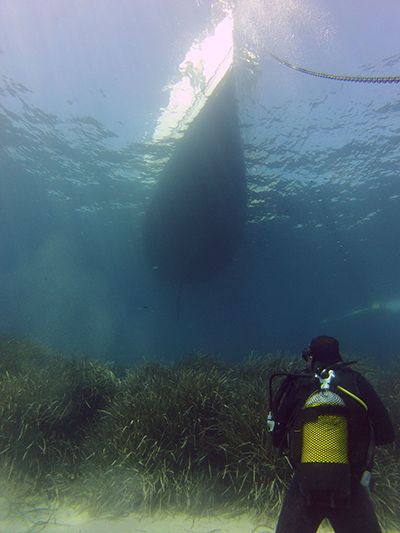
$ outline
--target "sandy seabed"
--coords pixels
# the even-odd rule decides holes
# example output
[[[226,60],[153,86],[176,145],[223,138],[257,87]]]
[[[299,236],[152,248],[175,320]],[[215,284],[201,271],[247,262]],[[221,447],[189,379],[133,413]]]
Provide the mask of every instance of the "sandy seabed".
[[[136,514],[132,514],[124,518],[117,519],[111,518],[93,518],[86,513],[80,513],[70,508],[61,508],[49,513],[49,509],[36,509],[33,516],[29,511],[18,517],[0,517],[0,533],[37,533],[41,532],[48,533],[270,533],[275,531],[276,523],[256,523],[250,516],[245,514],[232,518],[221,516],[197,518],[182,514],[160,515],[145,517]],[[320,533],[328,533],[333,531],[329,524],[322,524],[318,531]],[[392,531],[386,533],[400,533],[400,531]]]
[[[249,516],[244,515],[234,518],[219,517],[201,518],[195,518],[185,515],[160,515],[148,517],[132,514],[127,517],[119,519],[98,518],[94,519],[84,512],[80,514],[71,509],[59,509],[49,517],[22,517],[18,519],[5,519],[0,522],[0,533],[37,533],[41,531],[48,533],[253,533],[269,533],[274,531],[273,524],[269,527],[263,524],[258,525],[251,520]]]
[[[17,519],[3,518],[0,522],[0,533],[38,533],[42,531],[46,533],[270,533],[275,531],[275,523],[268,524],[255,522],[246,514],[233,518],[221,517],[196,518],[181,514],[177,515],[159,515],[151,517],[144,517],[133,514],[121,519],[93,518],[85,513],[78,513],[75,509],[61,508],[49,515],[41,517],[23,516]],[[321,526],[319,532],[328,533],[334,531],[328,526]]]

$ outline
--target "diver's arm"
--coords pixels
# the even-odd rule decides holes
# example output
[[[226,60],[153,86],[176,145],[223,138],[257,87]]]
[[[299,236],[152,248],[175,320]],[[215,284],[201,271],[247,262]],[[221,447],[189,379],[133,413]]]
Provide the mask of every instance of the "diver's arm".
[[[358,379],[358,384],[361,398],[364,400],[368,407],[368,413],[373,426],[374,432],[375,444],[378,446],[392,443],[395,439],[395,432],[388,412],[382,401],[373,387],[366,378],[360,375]]]
[[[281,447],[285,448],[286,439],[285,439],[290,419],[297,403],[297,388],[293,385],[293,379],[290,383],[285,381],[282,385],[282,389],[284,388],[288,389],[284,393],[285,395],[277,412],[273,413],[275,424],[274,429],[271,433],[272,443],[274,447]],[[281,391],[277,391],[279,396]]]

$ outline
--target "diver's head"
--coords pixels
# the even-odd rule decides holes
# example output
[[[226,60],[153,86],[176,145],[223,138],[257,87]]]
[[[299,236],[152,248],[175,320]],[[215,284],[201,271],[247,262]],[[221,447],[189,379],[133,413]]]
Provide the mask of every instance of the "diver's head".
[[[338,362],[342,362],[342,358],[339,352],[339,343],[335,338],[323,335],[315,338],[310,342],[309,346],[302,351],[302,356],[309,365],[312,371],[318,372]]]

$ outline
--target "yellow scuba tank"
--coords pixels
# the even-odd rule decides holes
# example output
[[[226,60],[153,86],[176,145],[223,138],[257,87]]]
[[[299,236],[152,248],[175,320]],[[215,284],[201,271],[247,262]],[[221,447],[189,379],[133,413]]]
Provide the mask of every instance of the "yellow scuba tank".
[[[325,389],[314,392],[306,401],[303,407],[303,417],[301,463],[334,463],[349,464],[348,449],[348,423],[346,415],[346,405],[343,399],[329,389]],[[313,411],[313,416],[307,416],[310,409]]]
[[[348,445],[348,408],[343,398],[331,389],[331,380],[335,378],[334,370],[329,370],[316,375],[320,383],[320,388],[308,397],[299,413],[299,418],[301,422],[301,448],[300,461],[297,466],[297,475],[302,492],[307,498],[308,503],[312,503],[313,497],[334,507],[337,501],[349,498],[351,482]]]

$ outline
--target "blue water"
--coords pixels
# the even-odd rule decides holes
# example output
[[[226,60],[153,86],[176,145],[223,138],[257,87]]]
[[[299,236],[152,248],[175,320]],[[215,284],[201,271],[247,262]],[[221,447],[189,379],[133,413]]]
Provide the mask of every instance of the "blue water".
[[[392,31],[400,14],[393,3],[384,2],[377,16],[355,21],[346,4],[339,2],[333,13],[325,1],[288,16],[289,7],[297,4],[267,2],[247,2],[258,16],[250,21],[238,10],[237,32],[258,59],[252,64],[237,60],[241,127],[248,178],[249,204],[245,239],[234,260],[220,275],[205,283],[183,288],[180,317],[176,319],[178,287],[159,279],[144,263],[140,236],[144,215],[161,164],[148,166],[148,157],[162,158],[149,143],[161,107],[169,101],[167,87],[192,42],[212,21],[211,2],[187,1],[120,3],[102,0],[94,7],[60,0],[52,4],[21,0],[4,2],[1,8],[0,67],[0,333],[32,337],[68,353],[81,353],[129,364],[145,358],[171,359],[200,350],[219,353],[232,362],[242,359],[252,350],[300,352],[313,336],[326,334],[338,337],[344,354],[366,354],[381,362],[399,354],[400,298],[400,143],[400,86],[392,85],[351,84],[308,77],[269,58],[266,48],[306,67],[341,74],[400,75],[400,47]]]

